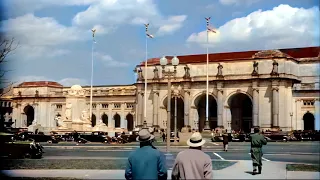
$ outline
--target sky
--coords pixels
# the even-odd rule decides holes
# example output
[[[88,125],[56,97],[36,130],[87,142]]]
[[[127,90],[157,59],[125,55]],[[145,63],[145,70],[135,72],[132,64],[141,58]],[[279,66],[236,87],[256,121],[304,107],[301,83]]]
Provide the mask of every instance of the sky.
[[[210,26],[218,31],[209,34],[209,53],[272,49],[319,46],[320,31],[319,26],[319,0],[313,0],[173,0],[20,0],[1,0],[1,6],[2,10],[0,26],[0,32],[5,35],[0,38],[14,38],[18,46],[6,59],[5,69],[10,71],[6,74],[6,78],[18,83],[26,81],[42,81],[46,80],[59,82],[65,86],[71,86],[75,84],[90,85],[92,56],[94,61],[93,85],[114,85],[131,84],[135,82],[136,77],[133,71],[138,63],[146,60],[146,40],[144,23],[149,23],[149,34],[153,35],[154,39],[148,39],[148,58],[176,55],[201,54],[206,54],[206,24],[205,17],[211,17]],[[96,29],[95,38],[96,43],[93,44],[91,29]]]

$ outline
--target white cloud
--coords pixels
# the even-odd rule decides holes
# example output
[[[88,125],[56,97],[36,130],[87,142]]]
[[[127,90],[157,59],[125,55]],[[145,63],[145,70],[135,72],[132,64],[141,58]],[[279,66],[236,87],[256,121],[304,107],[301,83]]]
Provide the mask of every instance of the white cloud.
[[[50,81],[57,82],[64,86],[70,86],[78,84],[81,85],[88,85],[86,80],[77,78],[65,78],[60,80],[56,80],[49,78],[48,78],[44,76],[22,76],[15,78],[16,79],[12,82],[15,82],[14,85],[17,85],[24,82],[39,81]]]
[[[117,61],[115,60],[109,55],[97,52],[96,54],[95,52],[95,57],[102,62],[103,62],[106,67],[125,67],[129,65],[128,63]]]
[[[171,34],[178,30],[182,27],[184,21],[186,20],[187,16],[185,15],[182,15],[178,16],[173,16],[169,17],[167,21],[164,25],[160,26],[160,27],[157,33],[158,35]]]
[[[248,49],[262,49],[283,48],[301,46],[312,46],[319,45],[318,38],[319,40],[319,27],[317,26],[319,23],[319,10],[317,6],[309,9],[299,8],[294,8],[287,5],[280,5],[271,10],[265,11],[259,10],[252,13],[245,17],[234,19],[226,23],[222,26],[218,28],[218,33],[216,34],[210,33],[209,38],[211,48],[215,46],[215,50],[230,48],[228,49],[239,49],[243,48]],[[200,44],[204,46],[206,41],[206,31],[203,32],[191,34],[187,40],[188,43],[193,43]]]
[[[88,85],[86,80],[77,78],[65,78],[57,82],[63,85],[64,86],[68,86],[77,85],[75,84],[80,85]]]
[[[219,0],[220,3],[227,6],[234,5],[241,5],[243,4],[249,6],[260,1],[261,0]]]
[[[70,51],[61,49],[58,46],[68,43],[73,42],[85,40],[91,37],[90,36],[89,30],[86,31],[78,29],[75,27],[69,27],[59,24],[54,18],[48,17],[37,17],[32,14],[26,14],[26,15],[11,19],[1,22],[3,32],[6,32],[6,36],[10,37],[14,37],[17,42],[19,42],[19,48],[16,49],[15,54],[22,58],[26,60],[33,59],[39,57],[51,58],[67,54]]]
[[[97,3],[91,5],[86,11],[80,12],[73,18],[73,25],[83,28],[88,28],[92,27],[97,24],[107,31],[111,28],[113,30],[121,25],[132,24],[141,26],[145,23],[150,23],[150,27],[160,28],[159,31],[162,35],[166,34],[170,34],[177,30],[181,28],[182,24],[186,18],[186,15],[176,16],[172,16],[167,18],[163,17],[152,0],[108,0],[104,1],[100,1]]]

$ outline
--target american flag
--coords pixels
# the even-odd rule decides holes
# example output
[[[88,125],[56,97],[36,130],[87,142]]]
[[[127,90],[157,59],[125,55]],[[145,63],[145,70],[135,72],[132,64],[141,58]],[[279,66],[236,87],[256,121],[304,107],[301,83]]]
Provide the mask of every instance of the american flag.
[[[152,38],[154,38],[154,36],[148,33],[146,33],[147,37]]]

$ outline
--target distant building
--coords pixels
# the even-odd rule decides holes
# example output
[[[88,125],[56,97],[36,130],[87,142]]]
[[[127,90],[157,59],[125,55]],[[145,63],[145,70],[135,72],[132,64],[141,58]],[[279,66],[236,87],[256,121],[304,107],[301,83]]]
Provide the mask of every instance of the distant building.
[[[320,47],[308,47],[304,48],[239,52],[209,54],[209,125],[211,129],[220,128],[249,132],[256,126],[266,129],[279,128],[285,131],[289,130],[320,129],[319,110],[319,77]],[[93,86],[92,122],[88,122],[89,116],[90,88],[77,85],[70,87],[65,87],[55,82],[42,81],[34,82],[24,82],[13,89],[13,94],[11,98],[13,111],[12,118],[16,120],[16,127],[41,127],[43,131],[60,130],[96,130],[115,131],[132,130],[136,127],[141,127],[144,122],[144,79],[148,79],[147,98],[147,112],[146,123],[148,127],[166,128],[167,118],[167,78],[162,77],[162,68],[159,62],[159,57],[148,60],[148,68],[144,70],[144,62],[137,66],[138,78],[134,85],[118,86]],[[171,103],[171,127],[173,130],[175,96],[177,100],[177,126],[178,130],[186,126],[203,131],[206,117],[206,55],[187,55],[185,56],[178,56],[180,63],[177,67],[176,79],[172,79],[173,91]],[[146,70],[149,77],[144,77]],[[173,57],[166,57],[170,60]]]

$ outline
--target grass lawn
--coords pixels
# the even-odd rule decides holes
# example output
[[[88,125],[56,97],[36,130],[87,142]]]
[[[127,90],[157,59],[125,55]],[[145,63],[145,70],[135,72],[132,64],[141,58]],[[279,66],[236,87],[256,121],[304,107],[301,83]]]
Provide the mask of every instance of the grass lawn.
[[[38,160],[32,159],[7,159],[2,161],[1,160],[1,165],[2,169],[10,170],[13,169],[99,169],[103,170],[120,169],[125,169],[127,161],[126,159],[107,160],[103,159],[42,159]],[[213,170],[218,170],[223,169],[232,165],[236,162],[222,161],[213,161]],[[171,159],[166,161],[168,168],[172,168],[175,159]]]
[[[320,166],[315,164],[314,165],[300,164],[287,164],[286,168],[288,172],[289,171],[300,171],[315,172],[320,172]]]

